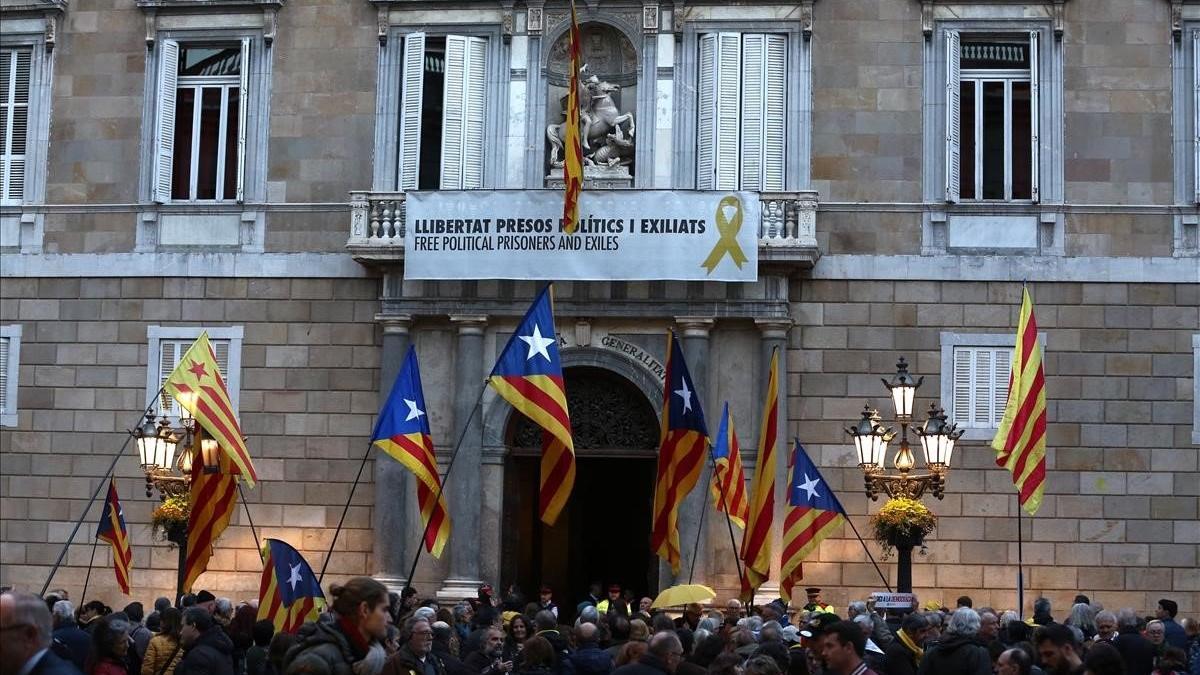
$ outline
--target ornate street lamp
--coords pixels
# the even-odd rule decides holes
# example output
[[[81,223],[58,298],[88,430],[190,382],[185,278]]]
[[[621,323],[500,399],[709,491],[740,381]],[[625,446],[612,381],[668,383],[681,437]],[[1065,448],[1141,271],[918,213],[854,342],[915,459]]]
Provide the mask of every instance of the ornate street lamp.
[[[845,430],[853,441],[863,475],[865,492],[870,499],[877,500],[881,490],[890,497],[918,500],[928,491],[939,500],[943,498],[946,478],[949,472],[954,447],[963,432],[947,420],[947,416],[935,403],[931,403],[925,422],[913,428],[913,433],[920,439],[926,473],[913,473],[917,461],[908,437],[909,427],[913,422],[916,392],[923,382],[923,377],[915,378],[909,371],[905,358],[901,357],[897,365],[897,372],[891,380],[882,380],[892,399],[896,422],[900,425],[899,446],[892,459],[892,471],[885,466],[888,445],[898,433],[882,425],[879,414],[868,405],[864,406],[861,419]],[[921,542],[920,532],[917,536],[901,536],[889,541],[898,551],[897,589],[901,592],[911,592],[911,556],[913,547]]]

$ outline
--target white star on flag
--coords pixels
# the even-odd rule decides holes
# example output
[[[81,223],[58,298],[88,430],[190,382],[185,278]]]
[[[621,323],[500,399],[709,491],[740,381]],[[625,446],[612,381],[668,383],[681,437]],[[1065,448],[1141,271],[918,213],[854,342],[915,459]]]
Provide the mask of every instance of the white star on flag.
[[[691,399],[692,391],[688,388],[688,384],[685,378],[681,378],[681,383],[682,389],[673,391],[676,395],[680,396],[683,401],[683,410],[685,414],[691,410]]]
[[[424,411],[420,410],[414,400],[403,399],[405,404],[409,407],[409,411],[405,420],[406,423],[425,415]]]
[[[529,348],[527,356],[527,360],[531,359],[536,355],[541,355],[550,363],[552,360],[547,350],[548,346],[554,343],[554,339],[543,337],[540,332],[540,328],[535,322],[532,335],[518,335],[518,338],[527,344]]]
[[[301,581],[300,569],[302,564],[289,565],[291,571],[290,576],[287,580],[287,582],[290,586],[293,593],[296,589],[296,585]]]
[[[813,501],[816,497],[820,497],[820,495],[815,488],[820,484],[820,480],[816,478],[809,478],[806,472],[804,475],[804,482],[798,485],[798,489],[801,489],[808,493],[805,501]]]

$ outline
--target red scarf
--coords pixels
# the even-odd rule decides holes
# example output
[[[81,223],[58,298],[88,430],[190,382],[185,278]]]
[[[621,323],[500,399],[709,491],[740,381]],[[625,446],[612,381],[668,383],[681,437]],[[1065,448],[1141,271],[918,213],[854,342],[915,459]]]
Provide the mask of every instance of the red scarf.
[[[349,640],[357,658],[362,659],[370,649],[370,643],[355,623],[351,621],[345,616],[338,615],[338,626],[342,632],[346,635]]]

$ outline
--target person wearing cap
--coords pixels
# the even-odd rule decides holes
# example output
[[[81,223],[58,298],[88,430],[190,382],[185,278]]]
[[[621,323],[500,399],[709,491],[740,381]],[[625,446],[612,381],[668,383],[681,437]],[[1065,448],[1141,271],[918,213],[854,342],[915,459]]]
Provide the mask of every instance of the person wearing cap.
[[[834,608],[830,605],[823,603],[820,597],[821,589],[817,587],[809,587],[805,589],[808,602],[802,609],[811,612],[834,613]]]
[[[1182,626],[1174,620],[1178,611],[1178,606],[1176,602],[1165,598],[1159,600],[1156,612],[1156,618],[1163,622],[1164,628],[1165,641],[1167,645],[1187,651],[1188,637]]]
[[[553,592],[550,586],[543,584],[540,589],[538,607],[538,611],[546,610],[552,613],[557,618],[559,615],[559,609],[553,599]]]
[[[205,609],[212,615],[215,613],[216,603],[217,598],[209,591],[205,589],[200,591],[196,596],[196,605]]]
[[[608,589],[608,597],[597,604],[597,610],[602,616],[612,611],[619,611],[619,608],[623,606],[621,599],[621,587],[617,584],[611,584]]]

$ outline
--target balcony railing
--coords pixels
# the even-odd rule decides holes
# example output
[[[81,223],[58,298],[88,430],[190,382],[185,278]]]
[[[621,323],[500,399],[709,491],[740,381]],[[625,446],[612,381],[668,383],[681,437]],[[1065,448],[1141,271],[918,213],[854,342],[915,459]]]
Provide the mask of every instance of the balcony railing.
[[[760,263],[771,262],[795,263],[804,266],[811,266],[819,256],[815,232],[818,196],[815,191],[760,193],[761,220],[758,224],[760,255]],[[347,247],[356,258],[363,262],[380,262],[403,260],[405,219],[405,192],[354,191],[350,193],[351,218],[350,231]]]

